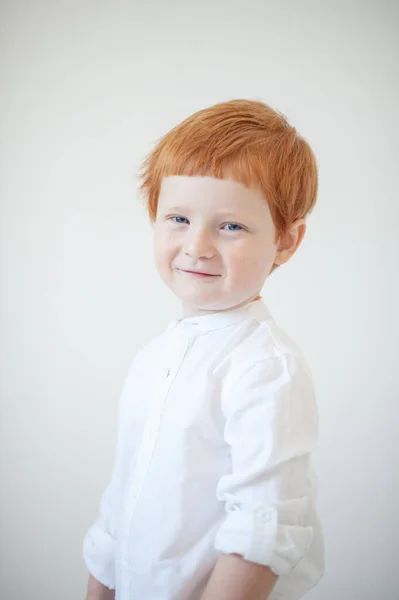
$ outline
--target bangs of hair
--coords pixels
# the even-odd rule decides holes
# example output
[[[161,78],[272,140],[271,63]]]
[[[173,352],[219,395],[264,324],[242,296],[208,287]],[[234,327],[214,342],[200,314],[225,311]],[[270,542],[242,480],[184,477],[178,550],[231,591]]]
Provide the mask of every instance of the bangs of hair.
[[[247,187],[260,189],[268,202],[277,233],[282,235],[296,219],[305,217],[313,208],[317,195],[317,167],[314,155],[309,145],[288,122],[284,116],[261,102],[245,100],[233,100],[201,110],[179,124],[161,138],[154,149],[143,162],[139,176],[142,182],[140,188],[152,222],[156,218],[158,199],[163,178],[169,176],[209,176],[221,179],[231,179]]]

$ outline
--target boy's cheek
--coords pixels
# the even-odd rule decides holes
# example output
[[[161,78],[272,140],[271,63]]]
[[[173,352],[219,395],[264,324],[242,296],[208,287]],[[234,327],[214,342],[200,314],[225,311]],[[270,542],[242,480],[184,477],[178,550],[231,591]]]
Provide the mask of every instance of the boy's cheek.
[[[162,257],[169,254],[171,245],[170,240],[166,233],[159,233],[155,236],[154,243],[154,248],[156,260],[158,260]]]
[[[160,275],[165,274],[168,268],[169,260],[170,262],[169,254],[165,245],[161,243],[161,240],[159,240],[155,243],[154,252],[155,265]]]

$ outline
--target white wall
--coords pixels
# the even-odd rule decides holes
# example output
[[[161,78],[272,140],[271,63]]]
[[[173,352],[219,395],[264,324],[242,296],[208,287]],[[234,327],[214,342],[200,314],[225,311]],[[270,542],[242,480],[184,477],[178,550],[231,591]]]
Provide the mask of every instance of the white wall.
[[[114,446],[116,406],[122,383],[136,348],[178,314],[178,303],[158,280],[152,261],[151,229],[136,193],[135,172],[156,139],[182,118],[214,102],[240,97],[264,100],[282,111],[311,142],[320,164],[320,201],[309,221],[308,234],[295,259],[271,278],[264,292],[275,318],[301,345],[313,369],[320,407],[321,441],[316,459],[321,481],[319,508],[326,530],[327,574],[309,600],[393,600],[398,594],[398,381],[398,165],[399,12],[397,1],[353,2],[232,0],[187,2],[3,0],[0,4],[1,276],[1,474],[0,597],[9,600],[67,600],[84,597],[87,576],[81,556],[82,537],[97,512],[99,496],[108,479]]]

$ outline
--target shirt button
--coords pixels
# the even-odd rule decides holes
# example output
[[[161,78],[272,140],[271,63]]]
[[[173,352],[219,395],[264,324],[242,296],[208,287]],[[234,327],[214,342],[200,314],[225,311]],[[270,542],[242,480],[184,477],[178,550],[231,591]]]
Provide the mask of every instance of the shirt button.
[[[258,511],[258,515],[261,520],[266,523],[266,522],[270,522],[272,517],[271,512],[265,509],[259,509]]]
[[[163,375],[165,379],[169,377],[170,371],[170,369],[169,368],[165,368],[164,370],[163,368]]]

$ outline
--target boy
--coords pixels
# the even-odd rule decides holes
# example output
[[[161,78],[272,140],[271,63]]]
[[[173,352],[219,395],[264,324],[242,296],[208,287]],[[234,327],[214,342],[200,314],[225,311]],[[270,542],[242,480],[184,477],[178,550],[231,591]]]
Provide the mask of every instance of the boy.
[[[317,416],[311,376],[299,349],[275,323],[259,294],[267,276],[295,253],[305,233],[306,217],[316,202],[317,170],[312,150],[283,117],[261,102],[237,100],[212,106],[191,116],[163,137],[143,165],[142,186],[151,220],[154,224],[156,265],[162,280],[182,302],[183,318],[172,322],[166,330],[138,351],[127,377],[120,402],[116,453],[111,480],[102,498],[98,518],[84,538],[84,558],[90,574],[87,600],[297,600],[319,581],[323,570],[323,543],[314,505],[315,486],[309,460],[317,440]]]

